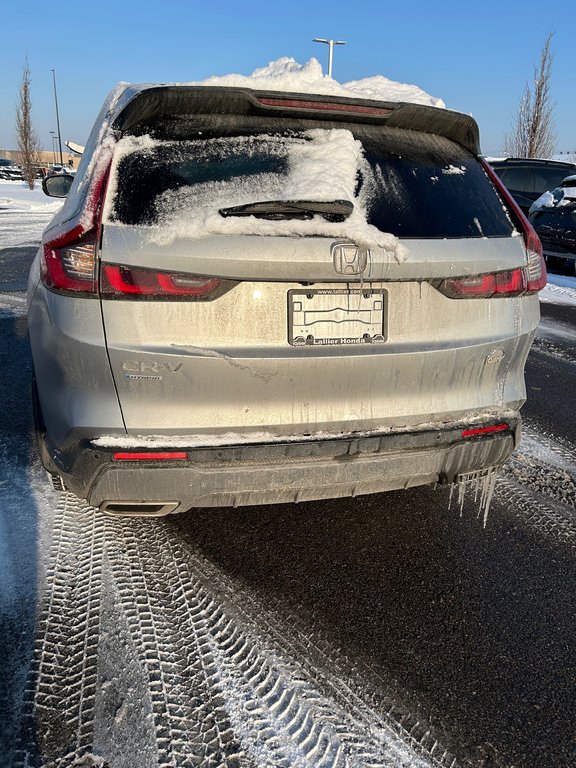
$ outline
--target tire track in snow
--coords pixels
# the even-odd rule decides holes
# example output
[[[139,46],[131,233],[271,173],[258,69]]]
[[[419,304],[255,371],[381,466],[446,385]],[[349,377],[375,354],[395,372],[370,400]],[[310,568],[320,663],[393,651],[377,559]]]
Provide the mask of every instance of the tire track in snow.
[[[504,477],[515,480],[518,484],[552,499],[572,509],[576,509],[576,452],[559,439],[525,424],[521,444],[503,468]]]
[[[54,530],[46,581],[44,605],[39,618],[34,655],[25,690],[21,740],[13,762],[14,767],[53,766],[60,768],[77,765],[83,756],[90,754],[92,746],[97,675],[97,642],[99,627],[103,525],[94,514],[77,514],[78,500],[70,494],[62,494],[58,503],[54,520]]]
[[[200,713],[206,719],[206,701],[214,713],[221,739],[213,756],[217,760],[227,748],[236,750],[235,756],[242,765],[273,766],[408,766],[455,765],[454,758],[442,760],[438,744],[433,738],[429,750],[438,749],[438,757],[425,758],[422,745],[415,753],[377,714],[357,711],[358,700],[350,704],[351,690],[343,685],[339,694],[347,699],[347,707],[319,692],[314,680],[293,657],[294,648],[280,642],[280,651],[267,647],[261,636],[262,622],[249,622],[238,606],[246,597],[242,590],[226,590],[222,601],[224,581],[219,572],[200,573],[195,558],[166,526],[158,526],[157,522],[134,529],[133,522],[113,521],[132,539],[132,547],[137,547],[144,574],[155,573],[162,589],[149,591],[150,620],[159,632],[164,627],[172,627],[172,647],[178,655],[170,661],[180,670],[168,689],[166,702],[156,701],[158,708],[171,707],[174,699],[179,700],[181,725],[185,731],[192,731]],[[200,712],[193,696],[199,663],[204,677]],[[163,675],[168,669],[168,660],[160,654],[156,660]],[[126,605],[134,605],[133,595],[124,590]],[[138,633],[142,630],[133,622],[133,630]],[[226,764],[232,766],[229,750]],[[119,535],[109,538],[118,541]]]
[[[229,747],[232,740],[230,725],[221,707],[214,703],[214,690],[207,680],[206,670],[214,660],[203,658],[194,633],[183,632],[183,616],[176,612],[172,591],[172,575],[159,567],[158,547],[153,544],[151,553],[148,540],[154,542],[158,532],[158,522],[138,521],[138,536],[133,521],[107,520],[107,553],[130,631],[147,674],[155,727],[159,766],[184,766],[202,760],[202,765],[234,767],[235,763]]]
[[[541,353],[552,358],[557,358],[570,363],[576,362],[576,353],[573,348],[561,346],[555,339],[536,336],[533,342],[534,348]]]
[[[316,641],[311,636],[313,628],[303,623],[296,613],[286,614],[286,605],[262,605],[252,592],[224,576],[222,572],[199,554],[194,554],[194,568],[205,583],[218,583],[220,591],[226,589],[238,612],[242,614],[243,623],[251,624],[261,643],[267,643],[271,653],[289,654],[297,669],[295,676],[313,680],[331,701],[335,701],[361,727],[374,734],[378,733],[380,742],[393,741],[409,746],[413,751],[412,760],[417,755],[425,757],[433,766],[456,766],[456,758],[442,747],[430,728],[389,697],[383,700],[381,691],[386,685],[375,671],[355,661],[351,666],[325,639]],[[380,765],[379,758],[373,755],[369,764]],[[374,688],[377,682],[382,683],[378,692]],[[362,690],[358,691],[358,679]]]
[[[152,705],[159,766],[300,766],[390,766],[406,768],[456,765],[443,759],[435,739],[425,746],[433,756],[425,759],[423,746],[405,743],[383,717],[365,705],[345,684],[330,683],[333,697],[319,691],[315,676],[292,655],[309,651],[322,655],[320,648],[280,642],[278,648],[266,647],[259,635],[262,623],[239,611],[232,581],[224,591],[224,578],[214,571],[206,575],[207,562],[198,563],[162,522],[104,519],[70,494],[61,494],[56,511],[43,608],[39,621],[34,659],[25,694],[25,716],[15,766],[61,768],[102,763],[93,753],[98,675],[98,645],[103,563],[113,580],[115,594],[119,594],[129,631],[138,649]],[[334,658],[323,656],[324,663],[329,666]]]
[[[569,442],[562,437],[536,427],[529,421],[525,420],[523,424],[523,436],[535,442],[543,448],[545,452],[563,461],[562,465],[567,464],[571,471],[576,472],[576,445]],[[520,447],[522,450],[522,442]]]
[[[572,509],[552,500],[548,501],[544,498],[542,493],[507,476],[502,476],[497,482],[495,499],[505,506],[508,513],[520,521],[521,525],[556,543],[563,543],[576,551],[576,516]]]

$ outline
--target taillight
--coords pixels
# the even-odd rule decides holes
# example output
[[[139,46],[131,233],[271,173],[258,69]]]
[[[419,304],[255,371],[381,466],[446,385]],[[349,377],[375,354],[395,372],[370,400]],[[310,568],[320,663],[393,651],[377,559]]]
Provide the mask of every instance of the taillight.
[[[83,210],[79,221],[66,231],[60,233],[57,237],[43,243],[43,259],[41,265],[41,281],[52,291],[73,295],[96,296],[98,292],[98,245],[100,237],[102,208],[110,170],[110,160],[101,166],[95,174],[87,191]]]
[[[482,298],[511,297],[525,294],[527,290],[525,268],[519,268],[514,270],[495,273],[489,273],[476,276],[446,279],[442,281],[436,286],[442,293],[450,298],[462,299],[467,298]]]
[[[438,290],[449,298],[458,299],[481,298],[506,298],[536,293],[546,285],[547,277],[541,243],[534,229],[494,171],[486,162],[482,161],[484,169],[500,194],[516,227],[521,231],[524,239],[527,256],[527,266],[505,271],[447,279],[433,283]]]
[[[527,276],[527,288],[526,293],[535,293],[544,288],[547,282],[547,274],[541,241],[530,223],[528,222],[530,230],[525,238],[528,259],[528,263],[526,268]]]
[[[539,237],[529,221],[491,166],[485,161],[481,161],[483,168],[503,199],[514,223],[523,236],[527,253],[527,265],[525,269],[526,277],[526,294],[535,293],[544,288],[547,282],[547,275],[542,246]]]
[[[220,295],[232,285],[229,281],[225,281],[218,278],[146,269],[120,265],[102,264],[100,294],[105,298],[124,298],[185,299],[208,300]]]
[[[97,295],[97,276],[96,235],[94,231],[77,238],[77,228],[57,240],[45,243],[43,247],[44,258],[41,268],[41,280],[50,289],[58,292],[89,295]]]

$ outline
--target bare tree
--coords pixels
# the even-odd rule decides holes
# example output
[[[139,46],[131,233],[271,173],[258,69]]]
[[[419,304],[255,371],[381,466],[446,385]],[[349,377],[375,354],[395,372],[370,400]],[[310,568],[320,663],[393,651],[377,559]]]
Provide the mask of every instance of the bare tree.
[[[537,157],[548,158],[553,155],[556,142],[556,136],[553,119],[554,105],[551,100],[550,89],[552,57],[551,46],[553,33],[549,33],[540,55],[539,63],[534,68],[534,79],[532,89],[527,82],[520,101],[516,118],[511,131],[506,136],[504,142],[504,153],[511,156],[533,158]]]
[[[36,176],[36,166],[39,161],[40,144],[38,135],[32,124],[31,109],[31,81],[29,65],[26,58],[16,109],[16,131],[20,162],[23,168],[25,179],[30,189],[34,189]]]

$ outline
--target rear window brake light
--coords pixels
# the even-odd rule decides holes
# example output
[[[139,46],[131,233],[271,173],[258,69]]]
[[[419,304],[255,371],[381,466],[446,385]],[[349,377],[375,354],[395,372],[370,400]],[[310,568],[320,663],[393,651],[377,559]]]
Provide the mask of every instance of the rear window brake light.
[[[309,100],[278,98],[259,97],[258,102],[265,106],[281,107],[291,109],[297,109],[309,111],[322,111],[351,114],[379,116],[380,117],[387,117],[391,115],[394,109],[389,108],[347,104],[335,102],[326,102],[314,100]]]

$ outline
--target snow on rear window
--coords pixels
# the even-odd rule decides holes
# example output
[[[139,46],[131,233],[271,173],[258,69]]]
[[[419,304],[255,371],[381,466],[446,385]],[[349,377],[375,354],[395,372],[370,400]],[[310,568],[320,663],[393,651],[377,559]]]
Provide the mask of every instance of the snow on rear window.
[[[312,129],[298,133],[249,135],[191,139],[183,142],[160,141],[148,137],[125,137],[118,143],[109,186],[109,201],[106,216],[112,221],[153,228],[152,239],[159,244],[166,244],[180,237],[198,238],[214,235],[327,236],[348,238],[372,248],[378,247],[389,250],[401,261],[406,252],[393,235],[381,231],[366,221],[372,186],[368,183],[358,184],[359,174],[366,164],[361,143],[346,129]],[[307,220],[270,220],[252,216],[224,217],[218,212],[224,208],[271,200],[276,201],[304,200],[327,202],[344,199],[355,205],[351,215],[343,222],[330,221],[318,214]]]

